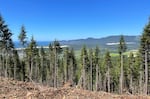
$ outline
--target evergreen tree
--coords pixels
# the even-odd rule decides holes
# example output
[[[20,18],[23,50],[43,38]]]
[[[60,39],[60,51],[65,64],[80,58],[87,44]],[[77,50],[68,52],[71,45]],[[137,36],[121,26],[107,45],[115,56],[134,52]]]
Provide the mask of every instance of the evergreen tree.
[[[13,78],[16,79],[21,80],[22,74],[20,61],[18,53],[15,49],[13,52],[13,59],[12,57],[13,61]],[[11,63],[11,65],[12,65],[12,64]]]
[[[63,56],[64,60],[64,83],[66,83],[69,79],[69,75],[72,75],[70,74],[69,73],[69,67],[70,61],[69,57],[70,59],[69,54],[69,48],[66,48],[64,52],[64,58]]]
[[[22,24],[20,33],[18,37],[18,38],[22,46],[22,52],[21,50],[22,56],[21,55],[22,59],[21,62],[22,60],[21,64],[22,62],[21,67],[21,74],[22,72],[21,76],[23,76],[21,78],[24,82],[25,78],[25,59],[24,61],[25,56],[25,52],[24,48],[26,47],[27,43],[27,39],[25,27],[24,27]]]
[[[53,86],[56,88],[58,85],[58,67],[59,63],[58,65],[59,61],[59,55],[62,51],[62,49],[59,42],[56,40],[55,40],[52,45],[51,48],[50,47],[52,54],[53,52],[54,61],[54,65],[53,70],[54,68],[53,81]]]
[[[50,84],[49,85],[53,87],[54,87],[54,66],[55,62],[53,49],[53,45],[51,44],[49,44],[49,60],[48,58],[49,62],[49,77],[48,77]]]
[[[133,59],[131,59],[132,61],[132,77],[133,83],[132,87],[133,85],[132,89],[133,87],[132,94],[134,94],[139,93],[139,89],[142,89],[144,87],[140,88],[140,78],[141,80],[140,74],[141,76],[143,75],[139,73],[142,73],[140,72],[144,70],[141,69],[141,56],[139,52],[135,52],[137,53],[133,54]],[[142,90],[141,91],[142,93]]]
[[[111,91],[117,93],[118,93],[119,87],[120,89],[119,84],[120,70],[120,62],[117,61],[121,61],[120,60],[118,56],[113,56],[111,57],[112,61],[112,66],[110,74],[111,74],[111,81],[112,79],[111,84]]]
[[[93,53],[94,53],[92,49],[89,50],[89,55],[90,67],[90,90],[93,90],[93,86],[94,82],[93,84],[94,79],[92,78],[94,78],[93,75],[94,74],[93,71],[94,69],[93,68],[94,64],[93,66],[94,59],[93,61],[94,56]]]
[[[78,70],[77,65],[77,61],[75,55],[73,47],[70,52],[70,58],[71,64],[70,62],[72,69],[71,68],[72,74],[72,79],[74,83],[72,84],[77,85],[78,80],[77,73],[77,68]]]
[[[21,31],[18,37],[18,39],[19,39],[21,44],[23,48],[26,46],[27,40],[25,39],[27,39],[25,27],[23,25],[21,28]]]
[[[89,62],[88,55],[87,51],[86,46],[83,46],[82,50],[81,51],[81,68],[82,66],[81,72],[81,76],[79,80],[78,85],[82,85],[80,86],[84,89],[87,89],[87,84],[88,86],[87,81],[87,79],[89,67]]]
[[[110,74],[110,69],[112,66],[111,57],[109,51],[107,51],[105,55],[105,63],[107,70],[106,77],[107,75],[107,90],[109,93],[111,89],[110,88],[110,77],[111,79]]]
[[[149,84],[150,86],[150,62],[149,64],[150,58],[150,19],[147,25],[146,25],[143,31],[141,38],[140,50],[143,60],[142,59],[143,63],[144,71],[145,77],[144,75],[145,81],[144,79],[145,84],[144,82],[145,86],[144,90],[145,88],[144,93],[146,94],[150,93],[150,90],[147,89],[150,89]]]
[[[132,95],[133,92],[133,75],[134,63],[135,65],[134,61],[135,61],[133,53],[130,53],[129,58],[129,76],[130,74],[129,78],[130,82],[129,86],[129,90]]]
[[[143,94],[144,90],[143,87],[144,89],[144,83],[143,85],[144,80],[143,82],[144,78],[144,71],[143,73],[144,69],[142,65],[142,60],[141,53],[139,52],[137,52],[137,54],[135,58],[135,67],[134,71],[137,71],[135,72],[136,74],[134,76],[135,79],[136,77],[135,81],[137,81],[137,87],[138,87],[137,91],[139,94]]]
[[[121,67],[120,72],[120,94],[122,94],[123,90],[123,86],[124,76],[123,63],[123,54],[126,50],[127,49],[125,41],[123,35],[120,37],[120,40],[118,50],[120,57],[121,61],[120,62]]]
[[[94,53],[94,65],[93,69],[95,69],[92,71],[96,73],[94,73],[95,79],[95,90],[98,91],[100,89],[102,89],[101,74],[99,66],[100,67],[99,65],[100,61],[100,50],[98,46],[96,46]]]
[[[3,69],[2,71],[1,69],[2,75],[5,75],[5,77],[8,77],[8,67],[9,69],[8,59],[11,52],[14,48],[13,42],[11,38],[12,36],[12,34],[8,28],[8,27],[5,23],[5,22],[0,14],[0,51],[2,52],[0,52],[3,57],[3,61],[7,60],[5,61],[7,62],[3,62],[2,70]],[[3,72],[4,70],[4,74]]]
[[[38,51],[36,42],[33,37],[32,35],[31,41],[28,46],[26,50],[26,55],[28,63],[26,64],[28,64],[27,69],[26,73],[27,72],[26,74],[28,75],[26,75],[30,80],[34,78],[33,71],[34,73],[33,69],[34,69],[33,65],[34,66],[36,55],[38,55]]]
[[[73,49],[69,50],[68,46],[66,49],[65,47],[64,55],[63,59],[64,57],[64,82],[67,83],[65,82],[70,81],[72,84],[77,84],[77,70],[76,59],[74,54],[74,50]],[[74,80],[74,83],[73,82]]]
[[[47,69],[48,69],[46,65],[46,54],[43,47],[41,47],[40,52],[40,67],[39,69],[38,64],[35,69],[36,73],[36,75],[38,75],[36,78],[39,78],[38,76],[40,76],[40,80],[41,84],[42,83],[46,82],[47,78],[48,80],[47,75]]]

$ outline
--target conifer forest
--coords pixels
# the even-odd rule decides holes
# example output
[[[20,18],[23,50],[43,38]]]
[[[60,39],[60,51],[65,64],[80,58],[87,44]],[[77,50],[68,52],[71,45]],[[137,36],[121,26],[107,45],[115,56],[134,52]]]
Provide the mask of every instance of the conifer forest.
[[[124,54],[128,49],[126,45],[126,42],[123,35],[120,36],[118,47],[115,48],[119,55],[113,56],[111,55],[111,51],[107,48],[102,54],[100,46],[95,46],[95,48],[87,48],[85,44],[80,51],[80,55],[76,55],[75,49],[68,47],[62,48],[59,41],[55,40],[48,45],[48,48],[40,47],[40,49],[33,35],[30,40],[27,35],[28,35],[27,30],[24,26],[20,26],[20,34],[18,35],[18,39],[21,46],[21,50],[17,50],[14,45],[14,42],[12,38],[13,33],[7,24],[2,16],[0,16],[0,76],[7,78],[12,78],[19,81],[39,83],[51,87],[58,88],[64,85],[65,83],[70,82],[72,87],[81,88],[85,90],[96,91],[103,91],[111,93],[122,94],[126,92],[134,95],[141,94],[150,95],[150,20],[147,22],[140,36],[140,46],[136,53],[132,53],[132,52],[128,55]]]

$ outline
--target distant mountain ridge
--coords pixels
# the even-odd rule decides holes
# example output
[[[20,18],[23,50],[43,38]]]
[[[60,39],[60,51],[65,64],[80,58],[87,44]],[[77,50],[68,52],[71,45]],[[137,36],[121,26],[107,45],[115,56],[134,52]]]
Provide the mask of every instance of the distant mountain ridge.
[[[75,48],[73,49],[77,50],[81,49],[83,45],[86,45],[87,48],[96,48],[94,47],[99,46],[101,50],[105,50],[107,49],[111,51],[117,51],[118,45],[120,38],[120,36],[118,35],[116,36],[111,36],[100,38],[91,38],[91,37],[84,39],[69,40],[65,40],[59,41],[61,45],[68,45],[70,47]],[[124,38],[127,44],[128,49],[131,50],[137,49],[139,48],[140,36],[126,36],[125,34]],[[40,46],[48,46],[51,41],[37,41],[37,45]],[[21,47],[19,43],[20,42],[15,42],[15,46],[17,47]]]
[[[118,42],[119,42],[120,38],[119,34],[118,36],[111,36],[100,38],[90,38],[84,39],[68,40],[64,40],[59,42],[64,45],[70,45],[68,46],[72,47],[77,50],[82,48],[83,45],[86,45],[88,49],[89,48],[93,48],[97,46],[98,46],[102,49],[116,50]],[[127,46],[129,50],[138,49],[140,40],[140,36],[126,36],[125,34],[124,38],[126,42]]]

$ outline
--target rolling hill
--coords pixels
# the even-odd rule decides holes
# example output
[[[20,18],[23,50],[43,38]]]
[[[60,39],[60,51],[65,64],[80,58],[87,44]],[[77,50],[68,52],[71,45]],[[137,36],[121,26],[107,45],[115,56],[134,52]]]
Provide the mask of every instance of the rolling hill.
[[[117,47],[119,42],[120,36],[107,36],[109,37],[99,38],[89,38],[85,39],[69,40],[64,40],[59,42],[63,45],[67,45],[74,48],[76,50],[77,50],[81,49],[83,45],[86,45],[88,49],[89,48],[95,48],[93,47],[98,46],[103,50],[108,49],[112,51],[116,51]],[[128,49],[129,50],[138,49],[140,42],[139,44],[140,38],[140,36],[124,36]]]

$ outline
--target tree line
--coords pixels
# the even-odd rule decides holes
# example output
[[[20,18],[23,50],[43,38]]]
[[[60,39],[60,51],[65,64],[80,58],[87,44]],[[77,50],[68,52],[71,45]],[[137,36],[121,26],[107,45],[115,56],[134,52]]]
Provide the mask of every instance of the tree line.
[[[3,77],[12,78],[23,81],[32,81],[53,87],[57,88],[62,86],[69,81],[73,87],[77,87],[82,88],[86,90],[97,91],[104,91],[112,93],[118,93],[122,94],[126,92],[132,94],[150,94],[150,20],[143,30],[141,37],[139,50],[135,54],[131,52],[130,55],[125,55],[127,48],[123,35],[120,38],[118,48],[115,49],[118,50],[118,56],[111,56],[110,50],[106,50],[105,53],[101,53],[101,49],[97,46],[94,48],[88,49],[84,44],[80,52],[80,56],[77,56],[73,48],[61,48],[60,43],[56,40],[50,44],[48,49],[41,48],[37,48],[37,43],[33,36],[29,42],[27,39],[27,34],[26,30],[24,26],[22,26],[18,38],[22,46],[21,55],[19,55],[17,50],[15,49],[14,44],[12,38],[12,34],[10,30],[6,24],[2,16],[0,16],[0,76]]]

